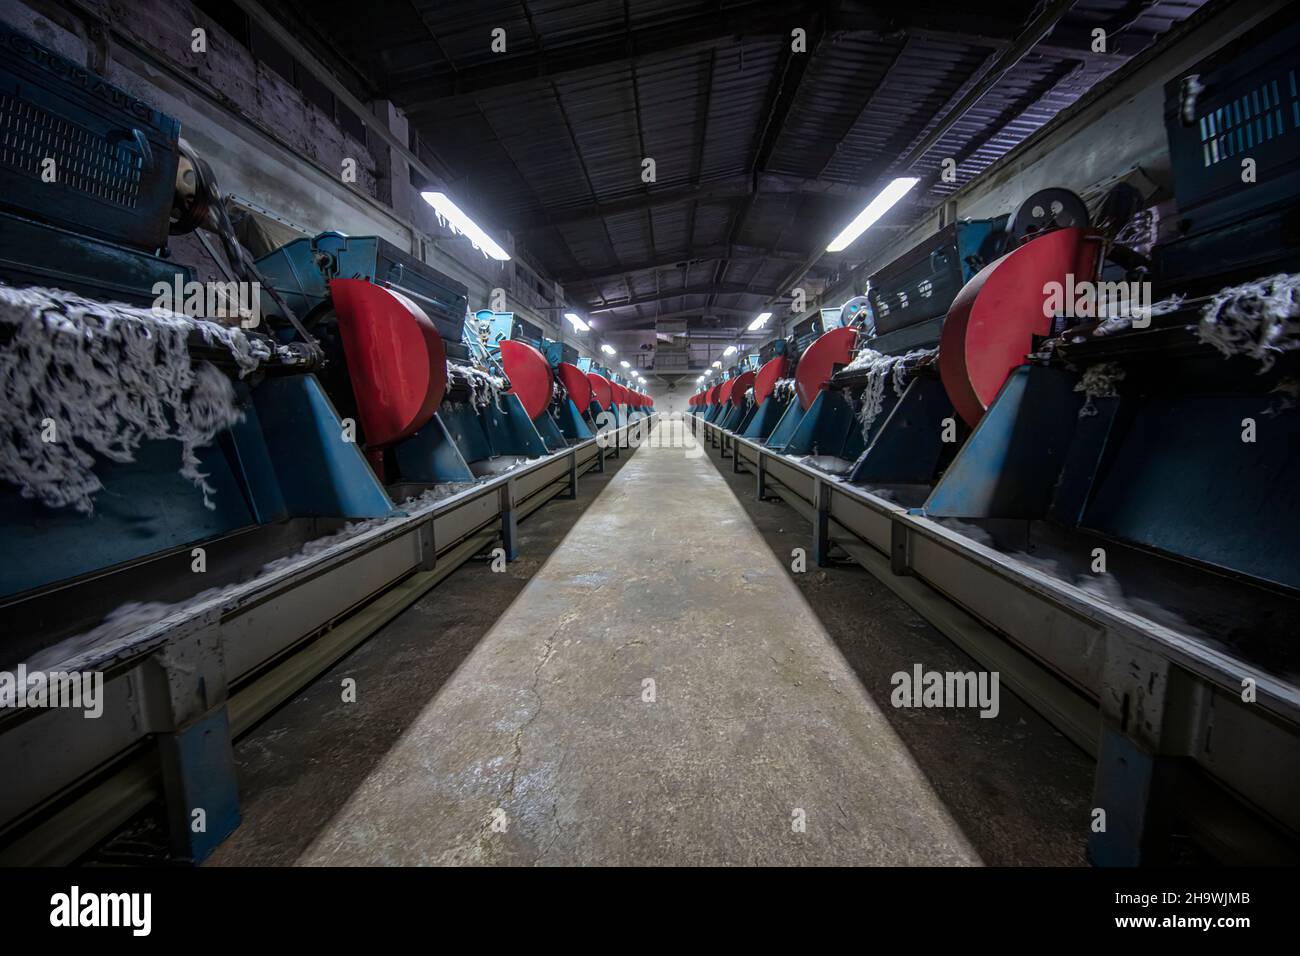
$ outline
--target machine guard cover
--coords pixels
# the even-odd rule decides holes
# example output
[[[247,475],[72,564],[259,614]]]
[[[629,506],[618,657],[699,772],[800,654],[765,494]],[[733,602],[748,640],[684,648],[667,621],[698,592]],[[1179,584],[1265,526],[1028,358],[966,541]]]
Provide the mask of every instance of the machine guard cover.
[[[590,406],[594,399],[592,384],[587,375],[571,363],[560,362],[556,368],[557,375],[580,413],[585,413]]]
[[[836,365],[846,365],[851,362],[857,334],[855,329],[848,328],[837,328],[824,333],[809,346],[800,358],[796,371],[796,388],[801,407],[806,411],[834,373]]]
[[[446,348],[434,325],[418,305],[404,295],[362,279],[332,279],[329,284],[366,444],[379,447],[390,445],[416,432],[431,419],[443,400],[447,382]]]
[[[603,376],[597,373],[587,373],[587,377],[590,383],[594,400],[603,409],[608,409],[613,401],[612,383]]]
[[[1023,364],[1033,345],[1033,336],[1049,334],[1053,320],[1044,314],[1045,285],[1052,282],[1066,283],[1066,276],[1072,274],[1076,284],[1095,279],[1098,256],[1098,242],[1079,227],[1056,230],[1029,241],[986,266],[961,289],[948,312],[942,328],[939,359],[941,378],[953,406],[968,425],[975,426],[993,401],[1013,368]]]
[[[546,410],[550,403],[553,387],[553,381],[550,365],[540,351],[526,343],[510,339],[502,339],[499,344],[503,368],[511,387],[508,394],[516,394],[530,419],[535,419]]]
[[[755,405],[759,407],[772,392],[777,381],[786,377],[789,363],[786,355],[779,355],[764,364],[757,373],[754,381]]]

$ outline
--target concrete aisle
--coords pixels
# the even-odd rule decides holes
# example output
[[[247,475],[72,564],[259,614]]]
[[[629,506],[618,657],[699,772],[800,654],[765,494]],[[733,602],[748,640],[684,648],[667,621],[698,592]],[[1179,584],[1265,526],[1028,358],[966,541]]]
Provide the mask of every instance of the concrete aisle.
[[[658,435],[679,447],[640,447],[531,581],[298,859],[304,864],[978,864],[978,856],[825,631],[711,462],[697,449],[683,449],[680,423],[668,423]],[[791,826],[801,813],[807,828]]]

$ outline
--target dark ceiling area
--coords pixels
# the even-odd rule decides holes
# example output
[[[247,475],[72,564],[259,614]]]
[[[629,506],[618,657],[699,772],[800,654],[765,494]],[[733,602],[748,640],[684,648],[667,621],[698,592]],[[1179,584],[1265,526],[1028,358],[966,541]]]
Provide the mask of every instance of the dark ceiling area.
[[[490,230],[511,230],[528,259],[564,285],[571,303],[595,316],[603,329],[652,327],[657,318],[719,317],[722,327],[740,327],[798,283],[812,296],[854,260],[854,250],[821,256],[828,241],[895,175],[919,175],[922,183],[875,228],[903,228],[986,168],[1202,4],[1196,0],[1005,0],[984,4],[938,0],[893,4],[656,0],[409,0],[358,18],[353,4],[312,4],[291,0],[277,8],[283,22],[324,55],[364,96],[388,98],[407,113],[419,137],[419,153]],[[956,182],[940,181],[940,163],[947,157],[957,162]],[[505,29],[506,52],[492,52],[493,30]],[[791,50],[794,29],[805,30],[806,53]],[[642,181],[643,159],[654,159],[655,181]],[[1097,28],[1105,30],[1106,52],[1092,50]]]

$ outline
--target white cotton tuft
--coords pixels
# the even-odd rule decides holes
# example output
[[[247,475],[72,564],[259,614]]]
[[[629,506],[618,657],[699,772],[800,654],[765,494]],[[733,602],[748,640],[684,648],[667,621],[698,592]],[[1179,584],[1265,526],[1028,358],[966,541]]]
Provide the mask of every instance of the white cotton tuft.
[[[1213,346],[1226,356],[1245,355],[1259,362],[1261,375],[1272,367],[1278,354],[1300,348],[1300,274],[1279,274],[1221,290],[1204,308],[1198,326],[1198,339]]]
[[[883,409],[886,396],[886,385],[891,385],[896,396],[901,396],[920,360],[937,355],[937,349],[921,349],[910,351],[904,355],[889,356],[864,347],[842,371],[847,372],[857,372],[866,371],[866,382],[861,397],[861,407],[858,414],[864,441],[868,440],[871,427]]]
[[[502,378],[490,374],[476,367],[454,363],[448,360],[447,365],[447,373],[449,382],[460,379],[466,382],[471,394],[471,401],[474,406],[482,408],[491,405],[501,410],[499,395],[509,387]]]
[[[1077,414],[1079,418],[1096,416],[1098,412],[1093,400],[1100,398],[1113,398],[1119,396],[1118,383],[1125,378],[1125,370],[1114,362],[1097,364],[1086,369],[1073,390],[1085,394],[1086,401]]]
[[[71,507],[82,513],[93,514],[93,499],[103,486],[93,470],[98,457],[121,463],[133,461],[142,442],[167,438],[181,443],[180,472],[202,491],[207,508],[213,491],[198,468],[197,450],[242,418],[228,377],[206,362],[193,367],[189,351],[190,335],[199,334],[207,344],[229,352],[243,376],[269,355],[264,345],[237,329],[165,311],[91,300],[55,289],[0,287],[0,475],[0,479],[18,487],[21,495],[52,508]]]

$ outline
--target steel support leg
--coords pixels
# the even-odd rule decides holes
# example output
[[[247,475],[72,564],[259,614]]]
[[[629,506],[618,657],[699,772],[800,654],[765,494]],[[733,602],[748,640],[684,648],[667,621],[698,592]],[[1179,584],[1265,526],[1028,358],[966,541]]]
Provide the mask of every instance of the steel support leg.
[[[816,565],[822,567],[829,565],[829,556],[830,538],[829,534],[830,506],[830,487],[824,480],[815,479],[813,495],[815,512],[813,526],[813,552]]]
[[[1161,809],[1176,756],[1166,751],[1166,722],[1171,683],[1178,673],[1166,659],[1113,633],[1108,635],[1101,701],[1102,731],[1096,770],[1088,855],[1093,864],[1104,866],[1136,866],[1167,861],[1170,826]]]
[[[437,552],[435,534],[435,523],[432,514],[420,527],[418,537],[421,558],[419,567],[421,571],[432,571],[436,567],[437,559]]]
[[[568,490],[564,493],[558,496],[570,500],[576,500],[578,480],[576,450],[571,450],[569,454],[569,483]]]
[[[179,859],[200,863],[238,826],[241,818],[228,715],[225,672],[213,614],[210,620],[195,623],[194,632],[150,658],[143,690],[149,722],[157,740],[171,852]]]
[[[767,499],[765,458],[760,450],[758,457],[756,468],[756,496],[759,501],[763,501]]]
[[[518,556],[517,529],[513,482],[507,481],[501,486],[500,495],[500,503],[502,532],[502,545],[507,561],[515,561]]]
[[[899,521],[891,521],[891,548],[890,555],[891,571],[897,575],[910,575],[910,533],[907,527]]]

